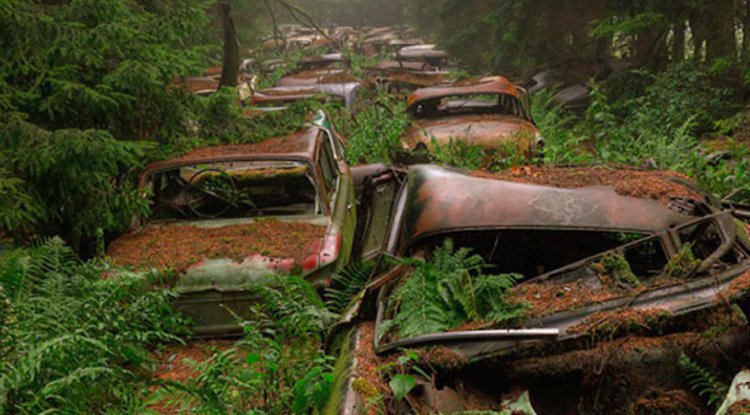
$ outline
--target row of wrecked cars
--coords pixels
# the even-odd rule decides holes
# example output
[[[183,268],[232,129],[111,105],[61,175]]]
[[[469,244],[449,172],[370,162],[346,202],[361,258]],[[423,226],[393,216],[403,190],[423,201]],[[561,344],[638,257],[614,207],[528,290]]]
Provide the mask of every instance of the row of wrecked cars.
[[[370,413],[382,407],[386,413],[444,413],[524,407],[525,414],[603,413],[600,408],[620,408],[608,413],[626,413],[635,406],[662,405],[666,395],[681,412],[639,412],[635,413],[705,413],[674,367],[682,351],[728,370],[747,363],[749,335],[746,319],[750,286],[750,242],[740,209],[720,203],[681,176],[665,172],[607,168],[524,168],[496,173],[458,170],[424,164],[407,167],[348,166],[344,160],[345,144],[321,113],[308,128],[296,134],[258,143],[209,147],[148,166],[141,179],[141,188],[152,196],[152,213],[138,228],[111,243],[108,255],[121,266],[175,270],[176,308],[194,320],[197,335],[222,336],[238,333],[237,316],[247,317],[254,300],[252,286],[279,274],[302,275],[322,291],[348,263],[374,259],[377,264],[365,289],[357,296],[329,336],[329,348],[349,367],[337,404],[341,413]],[[513,273],[520,276],[502,298],[521,307],[514,317],[499,323],[479,320],[445,331],[406,337],[390,322],[404,305],[391,298],[413,274],[413,268],[392,258],[420,258],[427,261],[446,240],[481,256],[491,273]],[[413,363],[426,373],[401,401],[392,397],[386,374],[378,371],[406,350],[418,351]]]
[[[195,334],[206,338],[239,334],[238,318],[249,318],[255,298],[253,287],[281,274],[307,278],[320,293],[336,285],[336,276],[353,264],[374,263],[366,284],[329,332],[326,351],[337,356],[338,379],[328,411],[343,414],[437,414],[462,413],[535,414],[712,414],[681,369],[680,362],[691,356],[716,373],[733,374],[750,364],[750,331],[746,330],[750,301],[750,207],[721,202],[685,177],[676,173],[613,167],[519,167],[498,172],[469,171],[424,164],[404,166],[346,164],[346,139],[339,135],[326,114],[318,111],[301,132],[260,142],[206,147],[147,166],[140,179],[140,189],[151,199],[151,212],[134,229],[111,243],[108,254],[116,264],[141,269],[168,269],[174,272],[175,308],[193,320]],[[414,91],[407,104],[416,128],[404,140],[406,146],[429,145],[438,137],[457,137],[462,127],[477,135],[463,135],[492,151],[499,139],[496,131],[516,130],[506,135],[532,159],[543,146],[522,91],[501,76],[448,85],[438,85]],[[448,248],[478,256],[450,284],[428,279],[418,264],[439,262]],[[441,303],[475,310],[434,331],[429,328],[443,309],[430,302],[417,303],[403,293],[417,281],[434,281],[416,294],[434,293]],[[740,372],[718,414],[737,414],[749,408],[748,372]],[[502,284],[488,284],[487,274],[513,276]]]

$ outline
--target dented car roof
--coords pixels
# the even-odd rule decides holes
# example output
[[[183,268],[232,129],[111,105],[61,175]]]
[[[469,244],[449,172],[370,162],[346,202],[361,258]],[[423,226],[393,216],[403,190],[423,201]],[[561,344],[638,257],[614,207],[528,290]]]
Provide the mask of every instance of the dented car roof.
[[[434,234],[471,229],[530,228],[557,229],[589,229],[655,233],[696,217],[653,199],[632,197],[620,194],[611,186],[587,186],[575,189],[562,188],[473,176],[457,170],[424,165],[410,167],[403,227],[401,236],[402,246],[409,246],[420,239]]]

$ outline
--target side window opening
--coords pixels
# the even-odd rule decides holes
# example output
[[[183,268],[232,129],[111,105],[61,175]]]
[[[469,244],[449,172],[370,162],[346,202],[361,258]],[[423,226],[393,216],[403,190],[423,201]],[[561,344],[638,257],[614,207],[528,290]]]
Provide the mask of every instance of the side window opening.
[[[712,221],[705,221],[679,229],[678,234],[682,244],[690,244],[692,252],[696,259],[705,260],[712,254],[721,247],[723,240],[716,223]]]
[[[629,247],[624,250],[624,257],[630,266],[632,273],[642,280],[658,276],[662,273],[668,262],[668,257],[663,247],[658,238],[652,238]]]
[[[328,191],[329,195],[332,195],[336,188],[336,184],[338,177],[338,172],[335,165],[332,150],[330,146],[330,142],[327,138],[323,140],[320,150],[320,155],[319,160],[326,188]]]

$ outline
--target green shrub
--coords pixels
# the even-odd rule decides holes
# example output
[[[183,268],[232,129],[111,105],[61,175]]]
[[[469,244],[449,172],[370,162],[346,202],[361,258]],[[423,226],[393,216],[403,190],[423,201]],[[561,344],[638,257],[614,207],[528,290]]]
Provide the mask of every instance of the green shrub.
[[[52,238],[34,248],[11,251],[0,257],[0,289],[7,298],[0,302],[3,337],[0,341],[0,412],[10,414],[34,414],[60,411],[72,413],[141,412],[144,404],[140,396],[150,381],[141,374],[148,366],[148,347],[160,342],[180,340],[177,335],[184,332],[184,322],[172,312],[170,304],[173,295],[165,291],[146,291],[151,277],[109,269],[103,263],[78,261],[72,251],[58,238]]]
[[[90,247],[82,245],[82,241],[92,241],[99,232],[119,232],[129,226],[135,214],[143,214],[146,210],[146,205],[136,192],[133,179],[145,150],[143,144],[115,140],[109,133],[99,130],[61,130],[49,132],[26,123],[17,122],[0,129],[0,156],[13,179],[10,183],[25,183],[24,190],[8,187],[1,197],[0,206],[28,206],[29,210],[24,214],[6,220],[6,231],[12,232],[20,228],[33,230],[35,234],[49,236],[57,234],[62,235],[73,244],[75,249],[85,251]]]
[[[392,153],[400,149],[401,139],[410,125],[410,121],[406,112],[406,105],[404,100],[396,96],[389,96],[382,92],[377,95],[372,104],[365,107],[356,115],[348,136],[347,158],[350,163],[355,164],[363,162],[369,163],[388,162]]]

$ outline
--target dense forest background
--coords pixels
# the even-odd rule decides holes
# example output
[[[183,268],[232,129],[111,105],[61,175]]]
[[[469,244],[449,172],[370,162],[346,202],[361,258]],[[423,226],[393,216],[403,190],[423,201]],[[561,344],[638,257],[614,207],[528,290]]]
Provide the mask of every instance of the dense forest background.
[[[138,168],[149,160],[198,143],[242,140],[245,121],[239,120],[230,95],[220,94],[207,98],[194,97],[170,86],[175,79],[221,64],[221,37],[216,1],[158,0],[86,0],[54,1],[7,0],[0,3],[0,158],[0,225],[5,233],[18,241],[40,236],[61,235],[79,252],[102,252],[104,241],[126,228],[132,215],[145,209],[132,184]],[[593,138],[612,144],[594,157],[606,161],[634,161],[661,153],[667,158],[698,151],[698,139],[741,135],[750,76],[750,12],[750,2],[733,0],[637,1],[583,1],[387,0],[383,1],[305,0],[295,4],[285,0],[231,0],[232,9],[243,56],[254,56],[259,41],[273,33],[272,22],[296,22],[311,18],[320,25],[413,25],[427,39],[446,49],[465,70],[475,73],[503,73],[520,82],[538,70],[623,58],[632,64],[630,71],[603,84],[579,129],[563,114],[543,114],[539,120],[552,144],[550,162],[580,161],[578,146]],[[740,172],[728,177],[710,177],[719,191],[732,191],[744,178]],[[705,167],[687,168],[695,160],[668,160],[659,166],[706,173]],[[618,154],[634,140],[642,144],[643,151]],[[668,147],[655,147],[645,136],[657,137]]]
[[[148,214],[148,204],[135,187],[139,172],[146,163],[201,146],[221,143],[254,141],[291,133],[301,126],[314,103],[305,103],[262,117],[243,117],[234,91],[226,87],[209,96],[197,96],[174,86],[183,78],[221,65],[223,40],[217,0],[0,0],[0,251],[0,413],[110,413],[143,413],[158,400],[174,400],[201,407],[193,413],[239,413],[242,408],[262,406],[262,413],[312,413],[336,379],[332,359],[320,350],[324,329],[343,309],[328,309],[304,280],[280,281],[282,291],[263,291],[259,315],[267,319],[262,330],[248,326],[240,348],[221,351],[196,367],[201,376],[186,384],[153,381],[152,353],[189,337],[189,325],[171,309],[172,291],[143,289],[161,285],[169,275],[138,273],[113,267],[105,258],[106,244],[127,229],[135,216]],[[258,81],[269,86],[301,58],[323,50],[261,50],[260,45],[274,34],[274,23],[314,23],[321,26],[411,26],[425,39],[450,52],[458,78],[501,73],[522,84],[541,70],[573,68],[615,60],[628,63],[628,69],[592,85],[590,106],[575,114],[555,104],[552,91],[533,96],[534,119],[547,142],[543,165],[612,163],[680,171],[722,198],[750,203],[750,0],[224,0],[231,6],[242,58],[281,58],[289,66]],[[339,107],[327,106],[339,131],[348,138],[348,162],[386,162],[409,124],[403,97],[377,93],[372,104],[354,114]],[[433,155],[434,162],[475,169],[482,160],[481,149],[462,147],[441,149]],[[347,50],[355,75],[385,56],[364,57]],[[508,160],[506,168],[528,161]]]

